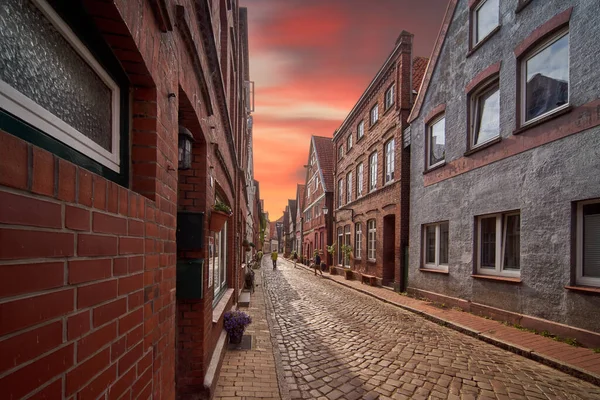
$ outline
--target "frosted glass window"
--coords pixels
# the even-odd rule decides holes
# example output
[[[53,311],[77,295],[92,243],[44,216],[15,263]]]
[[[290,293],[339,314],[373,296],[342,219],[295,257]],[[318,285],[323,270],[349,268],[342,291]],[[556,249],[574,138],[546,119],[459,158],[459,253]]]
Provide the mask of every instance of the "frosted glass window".
[[[95,160],[118,171],[118,133],[119,91],[116,85],[74,33],[44,0],[4,0],[0,9],[0,104],[3,109]]]

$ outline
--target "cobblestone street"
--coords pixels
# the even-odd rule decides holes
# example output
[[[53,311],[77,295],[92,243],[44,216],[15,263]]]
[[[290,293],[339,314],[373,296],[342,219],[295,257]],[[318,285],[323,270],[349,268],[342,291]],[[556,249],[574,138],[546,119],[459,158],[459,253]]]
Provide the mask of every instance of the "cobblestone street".
[[[263,265],[265,285],[268,294],[273,321],[272,332],[276,337],[281,359],[286,390],[292,399],[429,399],[600,399],[600,388],[551,368],[433,323],[411,313],[384,303],[298,268],[285,261],[279,261],[277,271]]]

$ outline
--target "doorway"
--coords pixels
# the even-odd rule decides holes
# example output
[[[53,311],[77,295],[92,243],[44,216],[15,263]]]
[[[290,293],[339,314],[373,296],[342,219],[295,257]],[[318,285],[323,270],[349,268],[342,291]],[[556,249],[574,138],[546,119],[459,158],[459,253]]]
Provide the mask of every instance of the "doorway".
[[[383,223],[383,275],[382,284],[385,286],[393,286],[394,278],[395,250],[395,214],[384,216]]]

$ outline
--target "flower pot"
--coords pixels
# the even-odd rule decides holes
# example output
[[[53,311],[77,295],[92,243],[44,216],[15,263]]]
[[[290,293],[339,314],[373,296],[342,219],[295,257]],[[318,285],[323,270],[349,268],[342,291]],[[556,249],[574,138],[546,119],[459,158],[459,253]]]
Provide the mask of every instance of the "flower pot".
[[[353,272],[352,270],[348,269],[346,269],[345,272],[345,279],[348,280],[353,280],[354,277]]]
[[[331,271],[329,271],[331,275],[335,275],[337,274],[337,270],[335,266],[330,266],[329,269]]]
[[[232,344],[240,344],[242,340],[242,336],[244,335],[239,335],[234,336],[230,336],[229,341]]]
[[[219,232],[227,221],[231,215],[224,212],[213,210],[211,214],[210,221],[210,228],[209,226],[210,231],[215,232]]]

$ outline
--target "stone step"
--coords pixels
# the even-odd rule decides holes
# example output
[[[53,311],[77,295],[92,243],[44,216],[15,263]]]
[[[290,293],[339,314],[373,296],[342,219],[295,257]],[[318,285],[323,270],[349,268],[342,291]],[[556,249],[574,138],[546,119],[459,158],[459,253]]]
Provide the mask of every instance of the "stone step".
[[[249,307],[250,301],[250,292],[245,290],[240,294],[240,295],[238,303],[238,307],[245,307],[245,308]]]

